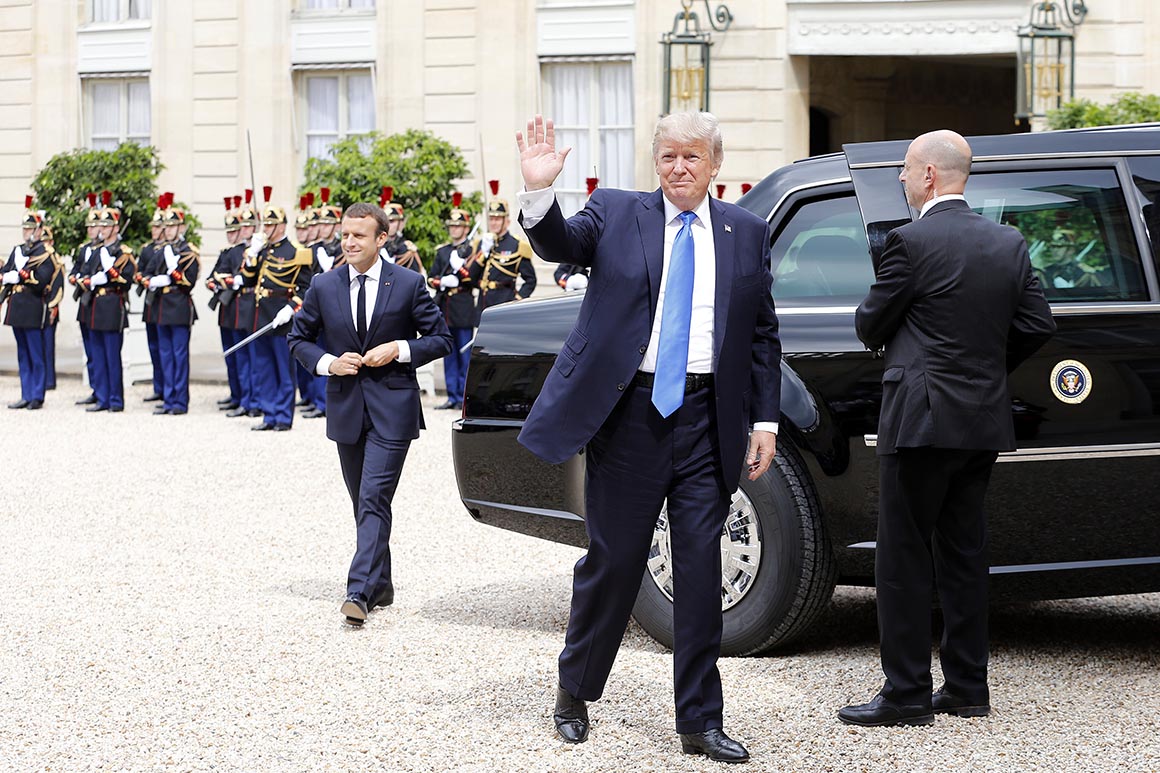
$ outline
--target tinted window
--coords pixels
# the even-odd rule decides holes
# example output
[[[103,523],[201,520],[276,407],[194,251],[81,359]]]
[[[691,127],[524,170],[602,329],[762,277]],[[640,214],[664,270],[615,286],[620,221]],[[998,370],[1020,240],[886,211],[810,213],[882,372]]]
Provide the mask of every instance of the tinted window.
[[[1073,302],[1139,301],[1148,299],[1140,257],[1123,193],[1114,170],[1062,170],[972,174],[965,192],[971,207],[991,220],[1019,228],[1027,242],[1032,263],[1049,301],[1062,303]]]
[[[774,268],[773,295],[779,304],[787,306],[835,306],[856,305],[864,299],[874,278],[865,233],[855,197],[851,194],[832,198],[811,200],[799,204],[773,242],[772,253]]]
[[[1129,162],[1133,176],[1133,180],[1141,195],[1142,203],[1142,214],[1149,233],[1154,259],[1160,269],[1160,157],[1146,157],[1144,158],[1132,158]]]

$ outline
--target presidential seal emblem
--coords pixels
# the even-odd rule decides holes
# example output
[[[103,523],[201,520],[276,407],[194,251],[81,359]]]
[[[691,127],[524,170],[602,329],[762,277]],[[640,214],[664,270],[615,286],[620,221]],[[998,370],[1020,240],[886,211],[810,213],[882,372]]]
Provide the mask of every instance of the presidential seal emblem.
[[[1068,404],[1078,404],[1082,402],[1089,396],[1092,386],[1092,376],[1087,367],[1077,360],[1063,360],[1056,365],[1051,373],[1050,382],[1052,391],[1059,400]]]

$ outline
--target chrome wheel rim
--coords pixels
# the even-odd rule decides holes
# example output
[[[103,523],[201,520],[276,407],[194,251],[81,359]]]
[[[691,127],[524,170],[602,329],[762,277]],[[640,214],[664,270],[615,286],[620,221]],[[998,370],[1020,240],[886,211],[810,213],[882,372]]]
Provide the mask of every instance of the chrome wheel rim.
[[[746,494],[739,489],[734,493],[722,531],[720,546],[722,575],[721,584],[722,611],[728,610],[740,602],[754,585],[760,566],[762,549],[761,531],[755,508]],[[673,586],[670,536],[666,503],[662,508],[656,524],[647,564],[650,578],[669,601],[673,601]]]

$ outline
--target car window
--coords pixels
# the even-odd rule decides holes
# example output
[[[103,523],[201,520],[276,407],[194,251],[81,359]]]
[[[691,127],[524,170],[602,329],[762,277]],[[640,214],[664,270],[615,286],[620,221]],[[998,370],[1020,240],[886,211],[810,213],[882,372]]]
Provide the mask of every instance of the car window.
[[[1153,255],[1157,268],[1160,269],[1160,157],[1143,157],[1129,159],[1134,182],[1141,197],[1142,215],[1149,233]]]
[[[874,278],[867,240],[855,197],[851,194],[821,199],[808,200],[799,204],[773,242],[772,253],[774,281],[772,291],[778,304],[784,306],[833,306],[856,305],[864,299]]]
[[[1140,256],[1122,189],[1113,169],[1074,169],[971,174],[965,194],[973,209],[996,222],[1017,227],[1027,242],[1032,263],[1048,301],[1061,303],[1147,300],[1147,290]]]

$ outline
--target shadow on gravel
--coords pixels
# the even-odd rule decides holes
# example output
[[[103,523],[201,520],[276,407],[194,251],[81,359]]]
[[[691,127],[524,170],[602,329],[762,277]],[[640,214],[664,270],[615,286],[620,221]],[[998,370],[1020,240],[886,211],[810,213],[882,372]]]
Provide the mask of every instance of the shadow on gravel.
[[[299,578],[285,585],[270,586],[265,589],[266,594],[274,596],[286,596],[314,601],[334,601],[337,606],[345,596],[345,583],[340,579],[314,577],[312,578]]]

